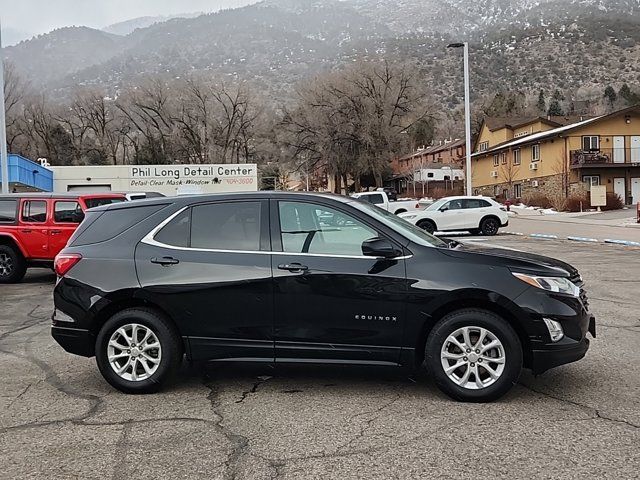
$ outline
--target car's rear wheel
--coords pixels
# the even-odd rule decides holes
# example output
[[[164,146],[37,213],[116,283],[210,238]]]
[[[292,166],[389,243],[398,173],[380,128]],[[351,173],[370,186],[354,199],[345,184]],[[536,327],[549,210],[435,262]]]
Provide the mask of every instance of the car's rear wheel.
[[[422,220],[416,223],[416,225],[420,228],[431,234],[433,234],[436,230],[436,225],[430,220]]]
[[[96,359],[98,367],[104,378],[115,388],[126,393],[151,393],[157,391],[169,380],[179,367],[183,356],[180,338],[170,322],[157,312],[148,309],[136,308],[121,311],[110,318],[101,329],[96,340]]]
[[[481,223],[480,228],[483,235],[490,236],[495,236],[498,232],[501,225],[499,221],[496,218],[490,217],[484,219]]]
[[[0,245],[0,283],[16,283],[22,280],[26,272],[26,262],[22,255],[12,247],[8,245]]]
[[[438,322],[434,327],[427,340],[425,353],[426,365],[441,390],[452,398],[460,401],[477,402],[488,402],[496,400],[508,392],[517,381],[522,368],[522,347],[515,331],[505,320],[491,312],[477,309],[468,309],[451,313]]]

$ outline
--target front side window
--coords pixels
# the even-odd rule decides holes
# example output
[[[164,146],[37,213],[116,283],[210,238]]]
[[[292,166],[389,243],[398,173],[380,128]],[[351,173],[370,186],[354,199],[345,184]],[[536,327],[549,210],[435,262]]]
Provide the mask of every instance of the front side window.
[[[45,201],[24,201],[22,209],[22,221],[29,223],[42,223],[46,222],[47,212],[47,205]]]
[[[384,198],[382,194],[373,194],[375,195],[370,195],[366,196],[366,197],[370,203],[377,205],[385,203],[384,202]]]
[[[0,223],[11,223],[15,222],[16,216],[16,200],[0,200]]]
[[[335,255],[362,256],[362,243],[366,240],[378,237],[377,232],[351,216],[331,208],[310,203],[294,202],[280,202],[279,206],[281,238],[284,252],[291,253],[301,253]]]
[[[78,202],[74,201],[59,201],[54,203],[54,222],[59,223],[72,223],[77,224],[81,223],[84,218],[84,214]]]
[[[193,206],[191,214],[191,224],[190,247],[198,249],[241,251],[260,251],[261,221],[261,202],[232,202]]]
[[[444,205],[446,206],[448,210],[458,210],[463,209],[463,200],[459,199],[457,200],[451,200],[448,204]]]

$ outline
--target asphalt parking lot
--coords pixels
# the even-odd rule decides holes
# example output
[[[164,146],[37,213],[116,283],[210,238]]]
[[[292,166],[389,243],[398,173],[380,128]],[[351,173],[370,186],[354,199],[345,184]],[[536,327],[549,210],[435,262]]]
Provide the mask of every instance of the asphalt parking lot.
[[[126,396],[111,389],[98,373],[94,360],[67,355],[49,336],[49,318],[54,275],[44,269],[28,275],[24,284],[0,287],[0,477],[5,478],[249,478],[639,478],[640,470],[640,249],[513,237],[500,237],[482,242],[556,256],[577,266],[588,284],[591,307],[598,319],[598,335],[584,361],[556,369],[536,378],[524,371],[519,385],[501,401],[487,405],[458,404],[443,396],[428,377],[385,370],[342,368],[277,368],[224,365],[213,368],[183,368],[178,382],[165,393],[147,396]]]

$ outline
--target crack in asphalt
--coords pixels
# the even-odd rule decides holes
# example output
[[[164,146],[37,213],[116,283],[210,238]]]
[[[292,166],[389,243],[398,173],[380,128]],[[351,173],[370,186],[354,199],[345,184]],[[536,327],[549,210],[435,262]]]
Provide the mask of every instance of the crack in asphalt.
[[[640,426],[632,422],[603,415],[597,408],[593,407],[571,400],[546,392],[534,388],[521,382],[518,382],[519,385],[533,392],[547,397],[559,401],[593,412],[594,416],[591,419],[599,419],[628,426],[635,429],[640,428]]]
[[[250,394],[256,393],[259,387],[264,383],[270,379],[272,377],[259,377],[258,381],[254,383],[251,389],[242,392],[241,397],[240,399],[235,401],[236,405],[237,404],[243,403]]]
[[[370,429],[374,422],[382,416],[384,411],[400,399],[402,395],[397,395],[394,399],[373,410],[356,414],[350,417],[348,421],[354,420],[355,418],[366,415],[374,414],[374,416],[368,419],[362,427],[361,425],[360,431],[350,440],[345,444],[337,448],[336,451],[338,451],[349,448],[352,444],[361,438],[364,437],[366,432]]]
[[[121,434],[116,443],[115,446],[114,456],[115,464],[113,469],[112,480],[117,480],[121,478],[128,478],[126,467],[126,459],[128,448],[128,439],[133,426],[131,421],[124,423]]]

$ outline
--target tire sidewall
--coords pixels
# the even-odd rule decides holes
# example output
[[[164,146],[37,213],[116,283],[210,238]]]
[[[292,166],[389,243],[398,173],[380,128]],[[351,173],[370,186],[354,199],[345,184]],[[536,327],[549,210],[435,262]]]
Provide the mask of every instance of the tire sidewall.
[[[457,400],[473,402],[487,402],[495,400],[507,393],[518,380],[522,368],[523,358],[522,347],[516,333],[510,325],[504,320],[490,312],[476,310],[455,312],[442,319],[433,329],[427,341],[425,356],[427,368],[440,388],[448,395]],[[469,390],[456,385],[445,373],[441,363],[441,349],[448,336],[458,329],[467,326],[475,326],[485,328],[498,338],[504,347],[506,360],[504,371],[501,376],[494,384],[480,390]]]
[[[436,229],[436,227],[434,223],[430,220],[422,220],[418,222],[417,226],[422,229],[431,234],[435,233]],[[425,226],[429,226],[426,229]]]
[[[494,236],[498,233],[500,226],[499,221],[498,221],[494,218],[488,218],[483,220],[481,225],[481,229],[480,229],[483,234],[487,236]],[[494,232],[487,232],[486,229],[486,225],[490,223],[492,223],[491,222],[495,224],[496,227]]]
[[[103,326],[97,336],[95,348],[97,365],[104,378],[115,388],[126,393],[152,393],[159,390],[172,374],[180,360],[180,346],[176,344],[175,335],[165,321],[152,311],[134,309],[120,312],[111,317]],[[110,337],[117,329],[125,325],[134,323],[142,325],[152,330],[160,342],[162,354],[160,365],[150,378],[136,382],[129,381],[119,376],[113,369],[108,360],[107,348]]]
[[[13,264],[13,270],[11,275],[5,276],[0,276],[0,283],[16,283],[21,281],[25,274],[26,270],[26,263],[22,255],[18,252],[12,247],[8,245],[0,245],[0,254],[6,254],[10,256]]]

